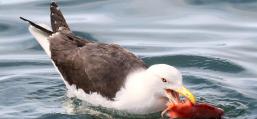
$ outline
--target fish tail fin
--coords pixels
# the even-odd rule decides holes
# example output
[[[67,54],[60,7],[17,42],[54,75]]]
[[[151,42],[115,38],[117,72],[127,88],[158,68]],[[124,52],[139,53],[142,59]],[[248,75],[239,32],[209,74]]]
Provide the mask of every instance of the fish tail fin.
[[[50,5],[50,9],[51,13],[50,15],[51,21],[51,25],[54,33],[57,32],[59,31],[57,30],[66,30],[70,31],[70,29],[60,9],[56,3],[55,1],[52,1]]]

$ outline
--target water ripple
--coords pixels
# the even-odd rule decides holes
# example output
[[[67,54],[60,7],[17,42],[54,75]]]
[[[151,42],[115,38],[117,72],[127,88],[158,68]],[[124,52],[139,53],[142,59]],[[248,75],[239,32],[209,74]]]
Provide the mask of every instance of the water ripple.
[[[257,38],[257,30],[256,18],[257,2],[253,0],[153,0],[126,0],[122,1],[112,0],[60,0],[60,5],[69,24],[74,33],[84,38],[99,42],[112,43],[117,43],[143,58],[148,65],[159,63],[166,63],[177,67],[182,72],[185,85],[196,95],[199,101],[208,102],[225,109],[226,118],[247,118],[252,119],[256,118],[257,106],[256,80]],[[65,97],[65,87],[49,58],[28,31],[26,23],[19,20],[19,16],[23,16],[40,23],[49,23],[49,1],[41,0],[0,0],[0,94],[0,118],[39,118],[43,119],[52,118],[66,118],[70,119],[87,118],[161,118],[159,113],[144,115],[133,115],[100,107],[94,107],[87,104],[83,107],[83,102]]]
[[[163,63],[173,65],[177,67],[185,67],[189,68],[190,67],[194,67],[198,68],[211,70],[216,71],[232,73],[238,73],[244,71],[243,67],[228,61],[224,59],[207,57],[199,56],[181,55],[177,55],[173,56],[168,56],[156,57],[144,58],[144,61],[148,64],[154,64]]]

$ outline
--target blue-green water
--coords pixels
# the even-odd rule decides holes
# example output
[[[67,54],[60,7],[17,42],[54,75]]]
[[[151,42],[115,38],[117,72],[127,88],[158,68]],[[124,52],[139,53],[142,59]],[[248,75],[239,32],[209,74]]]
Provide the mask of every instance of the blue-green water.
[[[212,103],[225,110],[225,118],[242,119],[257,119],[257,21],[257,2],[254,0],[59,0],[60,5],[73,31],[83,37],[89,37],[94,40],[107,43],[117,43],[127,48],[144,59],[147,64],[161,63],[165,63],[176,66],[183,74],[185,84],[197,97],[199,101],[208,102]],[[23,16],[38,22],[49,23],[49,4],[50,0],[0,0],[0,119],[38,118],[43,119],[64,119],[117,118],[161,118],[159,113],[144,115],[133,115],[100,107],[95,107],[76,99],[69,99],[66,95],[66,88],[47,56],[43,51],[35,40],[27,30],[27,24],[18,19],[19,16]]]

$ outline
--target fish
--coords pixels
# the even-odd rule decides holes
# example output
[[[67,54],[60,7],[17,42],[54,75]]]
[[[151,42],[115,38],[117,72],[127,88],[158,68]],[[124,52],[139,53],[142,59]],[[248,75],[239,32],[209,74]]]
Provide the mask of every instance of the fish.
[[[224,110],[213,105],[208,103],[204,103],[198,102],[194,104],[187,99],[186,98],[182,99],[180,99],[179,95],[175,92],[171,90],[166,90],[166,95],[174,97],[173,98],[173,100],[170,100],[167,104],[166,103],[167,107],[162,113],[162,116],[167,113],[167,116],[171,119],[179,118],[194,119],[221,119],[224,115]]]

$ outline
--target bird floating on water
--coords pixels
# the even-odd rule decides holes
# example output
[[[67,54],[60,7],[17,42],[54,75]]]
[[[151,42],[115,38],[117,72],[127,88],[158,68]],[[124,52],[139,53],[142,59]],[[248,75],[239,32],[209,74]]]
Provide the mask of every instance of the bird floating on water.
[[[56,67],[60,74],[69,91],[73,92],[72,94],[78,98],[86,101],[94,105],[121,110],[131,113],[140,114],[145,114],[159,112],[165,109],[168,100],[176,100],[176,98],[165,95],[166,90],[172,90],[178,94],[176,95],[181,95],[187,98],[193,105],[196,101],[194,95],[183,85],[182,78],[182,74],[175,67],[165,64],[156,64],[148,67],[142,60],[126,49],[116,44],[109,44],[94,42],[87,39],[82,39],[74,34],[69,27],[57,4],[53,1],[50,6],[51,28],[45,25],[40,25],[22,17],[21,19],[30,23],[29,30],[31,33],[39,43],[46,53],[52,60],[53,63]]]

